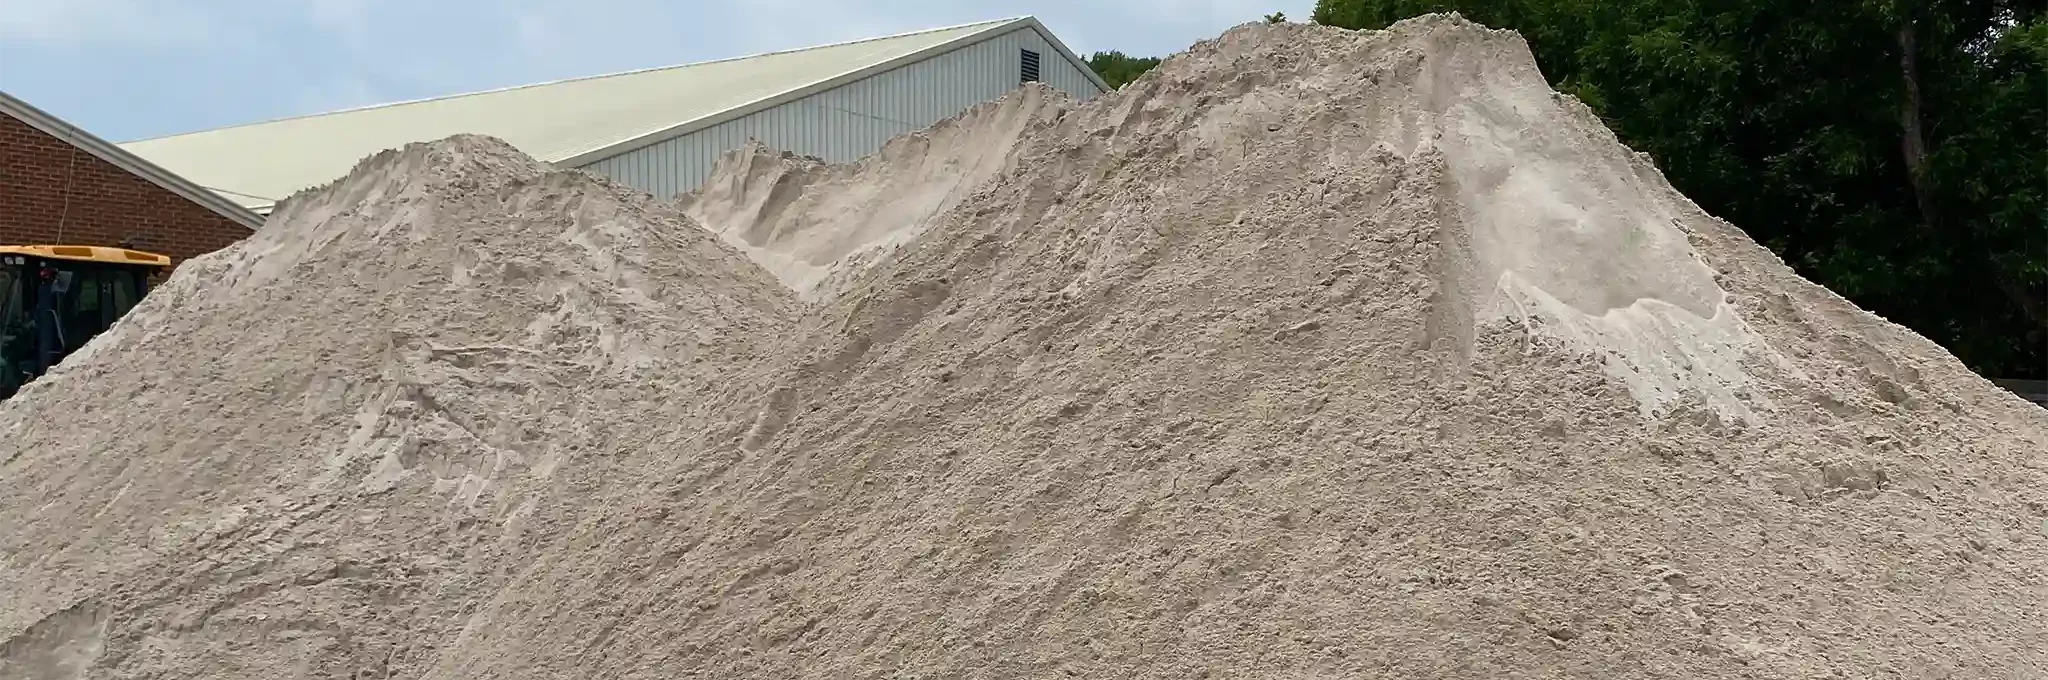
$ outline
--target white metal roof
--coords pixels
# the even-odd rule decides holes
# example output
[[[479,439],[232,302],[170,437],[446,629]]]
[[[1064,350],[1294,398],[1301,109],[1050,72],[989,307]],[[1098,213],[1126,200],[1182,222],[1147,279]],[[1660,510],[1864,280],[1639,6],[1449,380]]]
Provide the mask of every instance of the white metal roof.
[[[467,132],[494,136],[543,161],[574,166],[652,144],[1019,28],[1033,27],[1085,72],[1088,67],[1030,16],[787,51],[367,107],[129,142],[121,147],[195,181],[248,208],[262,212],[292,193],[344,177],[361,159],[382,150]]]
[[[49,135],[173,193],[192,201],[248,228],[255,229],[262,224],[263,218],[234,201],[226,200],[220,195],[131,153],[95,135],[4,92],[0,92],[0,112],[13,117]]]

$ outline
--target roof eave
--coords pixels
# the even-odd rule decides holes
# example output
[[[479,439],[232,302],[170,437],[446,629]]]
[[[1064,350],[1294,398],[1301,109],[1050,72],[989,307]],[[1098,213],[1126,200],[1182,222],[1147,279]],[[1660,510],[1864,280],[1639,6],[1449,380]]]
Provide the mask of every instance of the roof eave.
[[[206,208],[253,231],[263,224],[264,218],[235,202],[125,150],[5,92],[0,92],[0,110],[49,135]]]
[[[1026,17],[1025,21],[1049,44],[1076,68],[1082,72],[1098,89],[1098,93],[1105,93],[1114,91],[1100,75],[1094,72],[1084,59],[1080,57],[1061,41],[1035,17]]]
[[[743,105],[558,158],[548,161],[567,167],[581,167],[663,142],[872,76],[969,46],[1000,35],[1027,28],[1036,32],[1079,69],[1104,93],[1112,89],[1034,17],[1025,16],[991,23],[989,27],[894,58],[876,63],[753,101]]]

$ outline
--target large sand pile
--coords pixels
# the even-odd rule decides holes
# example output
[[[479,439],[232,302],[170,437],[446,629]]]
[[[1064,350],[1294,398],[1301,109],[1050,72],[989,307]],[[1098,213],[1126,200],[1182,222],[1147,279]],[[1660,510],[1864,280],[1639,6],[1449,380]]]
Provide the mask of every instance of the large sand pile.
[[[1684,677],[2036,677],[2048,667],[2048,414],[1970,374],[1943,350],[1801,279],[1736,229],[1701,213],[1577,104],[1548,90],[1519,38],[1447,17],[1423,17],[1379,33],[1251,24],[1195,46],[1121,92],[1022,126],[984,179],[921,194],[911,219],[832,217],[795,201],[773,211],[725,210],[713,226],[766,262],[764,269],[663,209],[576,175],[547,173],[491,143],[465,138],[371,161],[353,178],[291,206],[256,242],[200,263],[79,360],[0,409],[0,676],[90,667],[90,677]],[[807,168],[843,183],[795,182],[824,207],[871,185],[940,186],[885,169],[921,167],[913,154],[856,168]],[[689,204],[700,215],[752,190],[740,162]],[[835,220],[873,230],[827,248]],[[815,300],[802,307],[769,269]]]

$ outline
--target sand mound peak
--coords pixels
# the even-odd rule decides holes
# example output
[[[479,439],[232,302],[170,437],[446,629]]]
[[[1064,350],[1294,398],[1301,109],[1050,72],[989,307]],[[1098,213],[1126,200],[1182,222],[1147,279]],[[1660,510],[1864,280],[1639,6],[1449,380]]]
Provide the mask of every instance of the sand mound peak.
[[[445,636],[458,632],[397,611],[438,612],[503,580],[477,567],[533,559],[525,527],[545,526],[598,492],[611,457],[644,455],[640,418],[675,421],[687,410],[669,395],[704,390],[771,341],[793,302],[775,280],[663,204],[586,174],[555,171],[492,139],[464,136],[380,154],[334,184],[295,196],[251,239],[192,262],[89,348],[0,407],[7,438],[0,442],[0,556],[0,640],[0,677],[47,677],[69,658],[137,674],[233,667],[253,678],[356,672],[368,657],[400,654],[412,635]]]
[[[1369,36],[1321,26],[1248,24],[1163,65],[1140,86],[1148,95],[1170,90],[1217,102],[1185,134],[1201,145],[1285,135],[1302,126],[1337,134],[1358,130],[1365,162],[1412,164],[1442,186],[1437,244],[1447,250],[1437,263],[1439,316],[1431,330],[1462,346],[1472,343],[1472,326],[1508,319],[1602,357],[1611,375],[1629,386],[1645,415],[1658,415],[1696,399],[1724,418],[1753,422],[1762,398],[1750,384],[1744,363],[1759,362],[1791,370],[1735,313],[1706,263],[1690,245],[1687,233],[1712,219],[1670,187],[1646,159],[1622,146],[1584,105],[1550,89],[1518,34],[1477,25],[1455,14],[1417,16]],[[1221,74],[1254,66],[1274,70],[1259,76]],[[1261,88],[1267,81],[1286,81],[1291,88]],[[1304,98],[1327,97],[1322,104],[1302,106]]]

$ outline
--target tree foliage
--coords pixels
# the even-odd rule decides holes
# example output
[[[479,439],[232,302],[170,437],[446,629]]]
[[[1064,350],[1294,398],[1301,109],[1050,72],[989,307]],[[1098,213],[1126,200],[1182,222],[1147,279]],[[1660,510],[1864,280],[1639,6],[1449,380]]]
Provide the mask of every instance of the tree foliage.
[[[1089,67],[1112,88],[1120,88],[1125,84],[1135,79],[1160,63],[1161,59],[1154,57],[1132,57],[1119,51],[1107,51],[1093,53],[1086,60]]]
[[[1944,345],[1976,370],[1998,377],[2044,377],[2048,363],[2048,66],[2048,17],[2041,0],[1844,0],[1833,2],[1646,0],[1318,0],[1313,21],[1346,28],[1378,28],[1421,13],[1456,10],[1476,22],[1521,32],[1553,85],[1593,106],[1624,141],[1656,158],[1672,182],[1704,208],[1744,229],[1807,277]]]

